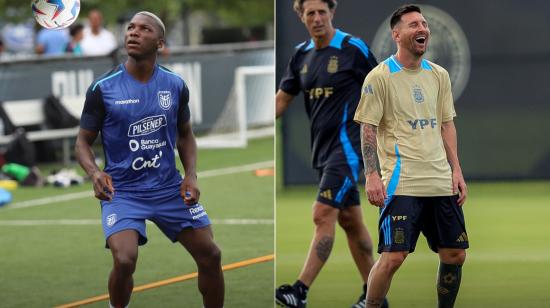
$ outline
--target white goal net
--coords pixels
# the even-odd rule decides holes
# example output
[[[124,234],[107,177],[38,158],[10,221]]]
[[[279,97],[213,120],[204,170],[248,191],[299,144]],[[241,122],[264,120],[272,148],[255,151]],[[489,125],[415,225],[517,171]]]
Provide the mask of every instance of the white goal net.
[[[275,85],[274,66],[243,66],[236,69],[234,75],[234,80],[232,88],[220,115],[210,129],[204,134],[199,135],[197,138],[197,145],[202,148],[212,148],[245,147],[249,138],[269,136],[274,134]]]

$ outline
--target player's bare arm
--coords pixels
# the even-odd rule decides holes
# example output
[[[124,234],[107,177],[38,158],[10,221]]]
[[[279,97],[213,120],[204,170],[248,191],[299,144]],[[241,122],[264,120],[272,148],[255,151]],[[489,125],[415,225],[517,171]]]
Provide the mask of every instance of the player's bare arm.
[[[446,153],[447,159],[451,167],[452,175],[453,193],[459,193],[460,195],[457,203],[461,206],[463,205],[467,196],[467,187],[463,176],[458,157],[457,148],[457,135],[455,126],[453,120],[442,123],[442,137]]]
[[[361,146],[364,165],[366,182],[365,187],[368,199],[371,204],[380,207],[384,206],[384,201],[387,197],[384,186],[379,175],[377,165],[378,165],[377,146],[377,127],[371,124],[361,123]]]
[[[75,147],[76,158],[81,166],[92,180],[93,184],[95,197],[101,200],[111,201],[114,191],[111,176],[99,169],[95,162],[95,158],[92,149],[93,144],[98,135],[98,132],[80,128],[78,134]]]
[[[291,103],[294,96],[285,92],[281,90],[278,90],[276,94],[276,117],[279,118],[283,114],[290,104]]]
[[[180,192],[186,204],[194,204],[198,202],[200,197],[200,191],[197,184],[196,163],[197,153],[197,149],[195,137],[193,133],[190,120],[178,125],[178,136],[176,144],[180,159],[183,165],[185,173],[185,176],[180,188]]]

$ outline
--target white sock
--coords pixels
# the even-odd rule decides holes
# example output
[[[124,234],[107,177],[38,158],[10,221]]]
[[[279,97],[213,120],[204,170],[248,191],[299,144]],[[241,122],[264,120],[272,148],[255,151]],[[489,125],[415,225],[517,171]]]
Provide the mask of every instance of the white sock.
[[[109,300],[109,308],[115,308],[110,302]],[[128,305],[124,308],[128,308],[129,307],[129,303]]]

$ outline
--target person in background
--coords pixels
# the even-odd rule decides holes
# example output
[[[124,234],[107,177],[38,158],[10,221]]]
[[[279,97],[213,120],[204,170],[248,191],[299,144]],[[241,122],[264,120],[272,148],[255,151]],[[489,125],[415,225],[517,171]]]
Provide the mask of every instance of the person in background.
[[[71,38],[70,42],[67,44],[65,52],[73,54],[76,55],[81,55],[83,54],[81,44],[83,37],[83,33],[84,27],[82,24],[78,23],[73,25],[69,28],[69,33]]]
[[[369,272],[374,263],[371,238],[363,221],[363,216],[357,184],[361,170],[360,139],[360,126],[353,121],[353,115],[360,98],[361,86],[366,76],[378,63],[366,44],[360,39],[335,28],[332,23],[337,4],[337,0],[294,0],[294,9],[311,37],[296,47],[276,95],[276,116],[280,118],[287,109],[295,96],[303,92],[306,111],[310,120],[311,144],[313,166],[319,173],[319,189],[314,203],[312,216],[315,227],[313,237],[305,263],[294,285],[284,284],[278,287],[275,293],[277,303],[285,307],[298,308],[306,308],[308,291],[330,256],[335,238],[336,223],[345,231],[351,255],[362,279],[362,293],[352,308],[365,307],[365,302]]]
[[[42,28],[38,33],[35,46],[35,51],[37,54],[48,55],[61,55],[65,53],[65,48],[69,42],[69,36],[66,29],[53,30]]]
[[[88,14],[88,19],[89,23],[88,27],[84,28],[83,39],[81,43],[81,47],[84,55],[108,55],[117,48],[116,39],[112,33],[103,27],[103,19],[102,14],[99,10],[95,9]]]

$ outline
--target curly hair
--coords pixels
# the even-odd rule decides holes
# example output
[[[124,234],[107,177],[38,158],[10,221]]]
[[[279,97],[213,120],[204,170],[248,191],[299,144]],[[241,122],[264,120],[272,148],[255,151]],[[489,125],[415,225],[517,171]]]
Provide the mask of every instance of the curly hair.
[[[295,12],[300,16],[302,16],[303,12],[303,3],[307,0],[295,0],[293,6]],[[330,10],[332,10],[336,8],[337,4],[337,0],[320,0],[327,3],[327,4]]]

